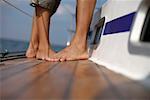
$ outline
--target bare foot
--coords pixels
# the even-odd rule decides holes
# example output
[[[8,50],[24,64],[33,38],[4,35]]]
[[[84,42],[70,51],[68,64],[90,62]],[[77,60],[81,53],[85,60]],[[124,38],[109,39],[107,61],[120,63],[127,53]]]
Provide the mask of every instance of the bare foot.
[[[58,53],[51,57],[52,58],[46,59],[49,61],[62,61],[60,62],[66,61],[81,60],[85,60],[89,58],[88,52],[87,49],[79,48],[75,45],[74,46],[73,44],[69,46]]]
[[[36,56],[37,51],[38,47],[38,45],[37,44],[33,44],[31,42],[26,52],[26,57],[29,58],[35,58]]]
[[[39,49],[37,52],[36,57],[37,59],[44,60],[49,59],[47,58],[54,56],[52,55],[57,54],[51,49]]]

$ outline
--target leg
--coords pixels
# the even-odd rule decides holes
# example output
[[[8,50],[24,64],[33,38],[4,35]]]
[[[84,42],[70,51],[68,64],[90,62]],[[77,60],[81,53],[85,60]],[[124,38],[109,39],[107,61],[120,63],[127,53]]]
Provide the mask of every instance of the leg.
[[[49,34],[50,16],[51,18],[49,10],[39,7],[35,8],[37,9],[38,23],[38,28],[39,32],[38,30],[39,34],[38,33],[39,37],[39,43],[38,50],[36,56],[36,58],[40,59],[44,59],[43,60],[56,53],[51,49],[49,39]]]
[[[47,60],[54,61],[58,61],[73,60],[88,59],[89,55],[88,57],[87,44],[87,35],[89,28],[92,18],[92,17],[94,10],[96,2],[96,0],[77,0],[77,16],[76,21],[77,19],[76,33],[71,43],[72,44],[60,52],[50,59]]]
[[[32,28],[31,37],[30,41],[29,46],[26,53],[26,57],[31,58],[35,57],[37,52],[38,46],[38,34],[37,21],[38,19],[35,13],[33,17]]]

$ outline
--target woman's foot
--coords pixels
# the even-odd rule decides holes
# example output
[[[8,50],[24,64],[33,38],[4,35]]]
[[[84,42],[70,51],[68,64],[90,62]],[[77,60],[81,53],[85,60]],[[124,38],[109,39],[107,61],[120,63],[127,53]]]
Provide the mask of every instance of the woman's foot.
[[[80,45],[82,44],[77,44],[73,43],[72,44],[61,51],[48,59],[46,60],[51,61],[62,61],[60,62],[66,61],[81,60],[85,60],[89,58],[87,47],[86,49],[85,46]]]
[[[49,59],[47,58],[51,57],[56,54],[52,49],[38,49],[36,56],[37,59],[44,60]]]

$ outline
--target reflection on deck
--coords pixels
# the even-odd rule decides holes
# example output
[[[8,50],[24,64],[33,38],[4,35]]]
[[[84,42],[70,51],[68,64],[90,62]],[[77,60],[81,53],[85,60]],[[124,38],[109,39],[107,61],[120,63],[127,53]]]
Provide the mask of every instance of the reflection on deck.
[[[0,64],[0,97],[4,100],[33,100],[66,99],[77,99],[79,100],[98,99],[98,100],[103,99],[126,100],[132,99],[137,100],[141,99],[148,100],[150,97],[150,92],[137,82],[132,81],[125,77],[110,71],[102,66],[100,66],[90,61],[73,61],[61,63],[57,63],[47,62],[31,59],[27,59],[23,59],[13,60],[4,62]]]

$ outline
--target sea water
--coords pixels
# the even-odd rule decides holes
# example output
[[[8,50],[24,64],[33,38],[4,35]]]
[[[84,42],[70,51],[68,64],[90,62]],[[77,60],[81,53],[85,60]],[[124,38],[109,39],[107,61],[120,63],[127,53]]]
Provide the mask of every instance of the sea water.
[[[0,39],[0,53],[5,53],[6,52],[10,53],[25,52],[27,50],[29,43],[30,42],[16,40],[4,39]],[[63,49],[64,48],[66,47],[63,45],[56,45],[52,44],[52,49],[56,51],[57,52]]]

